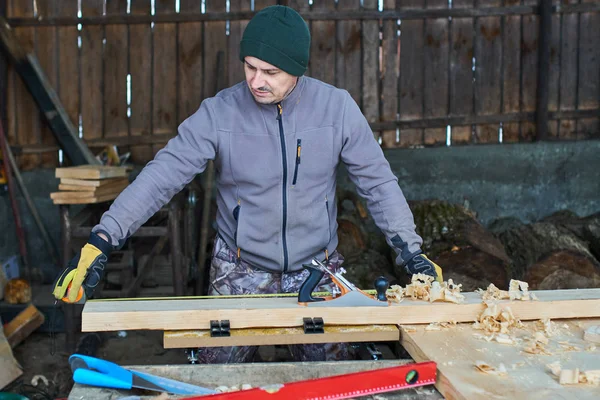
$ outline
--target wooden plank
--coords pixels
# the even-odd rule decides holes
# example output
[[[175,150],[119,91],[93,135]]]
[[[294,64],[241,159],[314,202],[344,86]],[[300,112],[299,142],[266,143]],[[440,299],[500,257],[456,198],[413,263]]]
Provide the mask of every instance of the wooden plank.
[[[39,119],[31,117],[38,114],[38,109],[31,95],[22,79],[17,79],[14,93],[15,109],[12,118],[15,118],[15,131],[16,143],[23,144],[32,144],[41,143]],[[21,27],[13,29],[15,36],[25,52],[30,53],[34,53],[35,47],[35,29],[32,27]],[[22,1],[12,1],[8,10],[10,17],[34,17],[34,5],[32,0],[24,0]],[[41,160],[39,155],[24,154],[15,156],[20,170],[30,170],[39,166]]]
[[[81,165],[83,166],[56,168],[55,173],[55,178],[93,179],[103,179],[119,177],[126,177],[128,173],[126,167],[114,166]]]
[[[181,348],[204,347],[272,345],[296,344],[332,343],[343,342],[350,343],[363,342],[398,341],[400,337],[398,327],[394,325],[378,325],[350,326],[325,326],[323,334],[313,335],[305,334],[303,328],[298,327],[292,328],[235,329],[231,331],[231,336],[225,337],[211,337],[210,330],[165,331],[163,337],[163,348]]]
[[[100,26],[83,25],[81,32],[81,63],[82,75],[86,78],[81,80],[81,106],[83,138],[87,140],[92,139],[101,139],[104,135],[104,124],[105,120],[104,101],[103,50],[104,28]],[[103,15],[104,5],[104,0],[92,0],[82,2],[81,7],[82,17]]]
[[[57,34],[56,27],[47,27],[39,26],[35,28],[35,54],[39,62],[41,67],[45,72],[48,82],[52,87],[56,88],[58,81],[58,69]],[[49,126],[45,117],[38,107],[38,109],[41,143],[48,146],[58,147],[59,145]],[[37,12],[38,18],[51,18],[55,16],[57,11],[56,0],[37,1]],[[46,168],[53,168],[58,166],[58,151],[54,151],[41,154],[41,167]]]
[[[450,77],[449,114],[452,116],[465,116],[474,114],[474,107],[473,98],[474,94],[473,81],[472,62],[474,45],[473,32],[473,18],[453,18],[450,24],[451,35],[450,60]],[[470,143],[473,129],[472,126],[452,126],[451,131],[451,144],[463,144]],[[454,0],[451,7],[460,9],[473,7],[473,0]]]
[[[103,100],[104,122],[103,120],[104,132],[103,137],[109,139],[112,137],[129,136],[129,126],[127,112],[128,107],[127,100],[128,51],[128,43],[127,26],[114,24],[105,26],[104,54],[104,67],[103,82],[104,96]],[[106,2],[106,15],[127,15],[127,2]]]
[[[600,13],[594,12],[580,13],[579,41],[578,102],[578,109],[596,109],[600,108],[600,48],[597,41],[600,37]],[[577,138],[581,139],[600,138],[600,118],[580,119],[577,124]],[[597,3],[597,0],[581,0],[581,3]]]
[[[560,61],[561,16],[562,15],[557,13],[552,15],[551,19],[550,60],[549,78],[548,82],[549,86],[548,107],[549,112],[554,112],[558,111],[559,107]],[[548,130],[549,138],[555,139],[558,138],[559,124],[558,120],[548,120]],[[555,7],[560,6],[560,0],[553,0],[552,2]]]
[[[181,122],[198,110],[202,100],[203,86],[203,24],[200,22],[189,22],[177,25],[178,49],[178,86],[179,84],[178,106],[179,114],[178,121]],[[198,12],[200,9],[200,5],[197,1],[191,0],[185,0],[180,2],[180,13]]]
[[[578,55],[579,33],[578,29],[579,23],[579,15],[575,13],[561,15],[561,32],[560,65],[559,110],[564,111],[568,111],[575,110],[577,106],[577,93]],[[575,139],[577,135],[577,124],[575,119],[561,119],[559,122],[559,131],[558,136],[562,139]]]
[[[552,354],[546,355],[542,354],[534,355],[523,352],[523,347],[536,331],[536,322],[526,322],[523,329],[516,329],[515,336],[524,342],[514,345],[509,345],[477,339],[474,335],[483,333],[473,329],[471,325],[464,324],[439,331],[427,331],[421,326],[401,326],[401,343],[415,361],[420,362],[433,359],[438,364],[438,378],[435,386],[444,397],[450,399],[486,399],[495,398],[539,400],[549,398],[572,399],[596,399],[598,395],[598,388],[592,385],[560,385],[546,366],[558,361],[563,369],[576,368],[583,370],[600,370],[600,359],[595,352],[584,350],[589,345],[582,340],[583,328],[599,320],[584,320],[555,322],[559,333],[549,338],[550,342],[546,347]],[[500,376],[479,372],[474,365],[481,360],[496,368],[503,364],[507,370],[506,376]],[[576,347],[574,351],[566,349],[560,342],[565,342]]]
[[[336,39],[335,35],[336,31],[336,25],[335,21],[310,21],[311,39],[311,49],[309,61],[309,75],[312,77],[333,85],[335,84],[335,71]],[[320,0],[312,5],[311,11],[319,11],[336,10],[336,0]],[[301,15],[305,15],[307,10],[299,9],[299,7],[294,7],[299,11]],[[307,9],[309,2],[305,2]],[[377,21],[370,22],[371,25]]]
[[[113,184],[117,182],[127,182],[129,178],[114,178],[95,180],[78,179],[66,178],[60,178],[60,184],[67,185],[83,187],[88,187],[92,189],[102,187]]]
[[[129,60],[131,79],[131,101],[130,132],[132,137],[141,138],[152,137],[152,30],[150,24],[143,25],[129,25]],[[153,152],[151,144],[139,144],[130,146],[131,156],[131,161],[136,164],[145,164],[153,158]],[[151,14],[151,3],[145,0],[131,0],[130,10],[132,15],[141,16]]]
[[[527,15],[522,17],[522,27],[521,60],[522,65],[521,76],[522,82],[521,89],[521,111],[536,111],[537,78],[538,62],[539,17],[536,15]],[[520,141],[528,142],[535,140],[536,136],[535,122],[522,122]],[[537,5],[538,0],[522,0],[525,5]]]
[[[398,93],[399,57],[399,41],[398,32],[399,28],[397,20],[384,20],[382,30],[382,108],[381,121],[396,121],[398,117]],[[382,130],[382,146],[386,148],[397,147],[397,129]],[[395,10],[396,6],[396,0],[384,0],[383,10]]]
[[[502,51],[503,65],[502,88],[502,112],[506,113],[519,112],[521,101],[521,16],[507,16],[503,18],[503,47]],[[509,143],[519,142],[520,138],[520,122],[503,123],[503,143]],[[505,2],[508,5],[519,4],[521,0],[509,0]]]
[[[108,195],[114,194],[118,194],[128,186],[128,183],[120,183],[122,184],[111,185],[90,191],[72,190],[67,189],[63,189],[64,185],[59,185],[59,192],[50,192],[50,198],[54,200],[63,200],[80,199],[102,197]]]
[[[475,48],[475,111],[477,115],[487,115],[501,113],[501,85],[502,47],[501,22],[500,17],[485,17],[476,19],[475,24],[476,31]],[[499,127],[496,123],[475,126],[475,143],[497,143]],[[502,0],[488,0],[484,4],[494,6],[501,6]]]
[[[424,65],[424,117],[429,118],[442,117],[448,115],[448,104],[449,76],[448,72],[449,52],[449,22],[447,18],[438,18],[425,20]],[[430,128],[424,130],[424,145],[433,146],[445,145],[446,141],[446,128]],[[448,9],[448,0],[428,0],[425,5],[429,9]]]
[[[182,330],[209,329],[211,320],[229,320],[231,329],[258,327],[286,327],[303,326],[303,317],[322,317],[326,325],[417,324],[452,321],[459,322],[474,322],[484,309],[480,294],[472,292],[465,294],[465,302],[460,304],[405,300],[386,307],[360,307],[361,313],[357,312],[357,307],[326,306],[308,307],[298,304],[297,298],[249,298],[197,299],[109,300],[91,300],[85,304],[82,316],[82,331],[106,331],[144,329],[151,330]],[[600,289],[533,291],[539,301],[500,301],[501,307],[509,306],[516,317],[522,320],[591,317],[600,317]]]
[[[83,186],[75,185],[59,184],[59,191],[67,191],[81,193],[85,193],[86,195],[93,196],[115,192],[119,192],[125,189],[129,184],[127,179],[123,180],[117,179],[109,184],[99,187]]]
[[[229,21],[228,50],[226,53],[227,59],[227,86],[232,86],[245,80],[245,75],[243,65],[239,59],[240,43],[244,31],[249,21],[250,20],[242,20],[240,21],[233,20]],[[245,11],[250,11],[252,4],[250,0],[240,0],[235,2],[230,2],[230,12]]]
[[[411,20],[402,22],[400,28],[400,58],[399,91],[399,106],[400,120],[423,119],[424,95],[424,60],[423,56],[424,40],[424,20]],[[400,129],[400,147],[411,147],[423,145],[423,129]],[[410,9],[423,9],[425,4],[425,0],[407,0],[397,3],[397,7],[401,10]]]
[[[17,361],[14,357],[13,352],[9,343],[4,334],[3,330],[0,330],[0,389],[5,387],[23,374],[23,372]],[[0,325],[2,325],[2,321],[0,318]]]
[[[108,201],[113,200],[118,197],[120,192],[112,193],[100,196],[80,198],[57,199],[53,199],[53,204],[92,204],[104,202]]]
[[[214,22],[204,22],[204,33],[205,37],[204,44],[204,55],[203,59],[204,65],[203,67],[204,71],[203,98],[213,97],[217,91],[217,84],[219,71],[217,69],[217,56],[218,52],[227,50],[226,21],[216,21]],[[210,0],[206,2],[206,13],[224,11],[225,9],[225,2],[217,0]],[[223,71],[226,77],[227,72]]]
[[[361,28],[360,21],[354,20],[336,21],[336,70],[335,75],[336,81],[336,86],[347,90],[359,106],[361,105],[361,71],[362,67],[361,50]],[[337,4],[337,11],[352,10],[360,10],[360,0],[347,0]]]
[[[362,69],[362,112],[369,123],[371,123],[379,121],[379,108],[380,104],[379,91],[380,80],[379,69],[379,21],[362,21]],[[368,10],[377,10],[377,0],[363,0],[363,9]],[[377,131],[373,134],[378,141],[381,133],[381,132]]]
[[[76,26],[62,26],[58,28],[59,75],[59,84],[57,90],[60,99],[71,122],[77,130],[79,125],[80,105],[80,79],[78,39],[79,33]],[[76,16],[78,11],[78,0],[62,0],[58,12],[59,16]]]
[[[153,34],[153,50],[152,103],[152,135],[158,135],[176,132],[178,123],[177,116],[177,48],[176,23],[159,23],[154,25]],[[175,0],[155,0],[155,14],[175,14]],[[164,144],[153,145],[154,154],[164,146]]]
[[[33,304],[29,304],[28,306],[9,322],[5,324],[3,329],[5,337],[12,348],[13,348],[19,344],[44,323],[45,317]]]

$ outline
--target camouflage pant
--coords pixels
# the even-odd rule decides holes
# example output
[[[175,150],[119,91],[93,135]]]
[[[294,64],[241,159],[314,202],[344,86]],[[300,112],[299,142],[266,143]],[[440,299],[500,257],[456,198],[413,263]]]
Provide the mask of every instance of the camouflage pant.
[[[259,270],[238,259],[236,253],[229,248],[221,238],[217,236],[214,246],[210,272],[210,278],[209,295],[232,295],[255,294],[296,293],[309,274],[307,270],[289,273],[272,273]],[[353,358],[353,352],[349,345],[344,343],[332,343],[328,344],[289,345],[289,349],[295,361],[314,361],[345,360]],[[229,363],[252,362],[258,347],[256,346],[236,346],[234,347],[218,347],[198,349],[199,363]],[[330,256],[326,265],[334,273],[339,271],[344,258],[336,251]],[[333,285],[330,278],[327,274],[319,284],[315,291],[332,291]]]

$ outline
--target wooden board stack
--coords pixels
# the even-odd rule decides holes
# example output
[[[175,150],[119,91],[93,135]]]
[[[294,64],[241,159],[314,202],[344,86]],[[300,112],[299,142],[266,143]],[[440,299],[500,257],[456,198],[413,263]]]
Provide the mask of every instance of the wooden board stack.
[[[50,194],[54,204],[87,204],[103,202],[115,199],[129,184],[127,167],[92,165],[84,165],[75,167],[57,168],[55,174],[56,178],[60,178],[59,191]]]

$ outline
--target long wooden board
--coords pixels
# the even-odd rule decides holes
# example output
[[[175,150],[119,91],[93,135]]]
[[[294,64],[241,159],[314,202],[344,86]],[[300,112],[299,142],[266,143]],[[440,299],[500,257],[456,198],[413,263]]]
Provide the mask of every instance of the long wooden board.
[[[210,337],[210,330],[165,331],[163,338],[163,348],[183,348],[206,347],[233,346],[275,345],[292,344],[303,344],[349,342],[365,342],[398,341],[400,337],[398,327],[394,325],[367,325],[365,326],[325,326],[323,334],[305,334],[303,328],[298,327],[284,328],[267,328],[235,329],[231,331],[231,336],[225,337]]]
[[[126,167],[112,166],[80,165],[76,167],[56,168],[55,173],[56,178],[92,179],[103,179],[119,177],[127,177],[128,172]]]
[[[590,344],[583,341],[583,331],[588,326],[599,323],[598,318],[573,321],[554,321],[558,334],[549,337],[549,342],[546,348],[552,354],[546,355],[535,355],[523,352],[524,346],[535,331],[535,322],[526,322],[524,329],[517,329],[514,335],[523,342],[512,345],[488,342],[475,336],[483,331],[474,330],[471,324],[462,324],[438,331],[428,331],[422,326],[401,326],[401,343],[415,361],[435,360],[438,367],[438,377],[436,388],[447,399],[527,399],[531,400],[544,399],[598,399],[600,394],[600,387],[582,384],[576,385],[560,385],[546,365],[558,361],[563,369],[600,370],[600,350],[586,350]],[[476,369],[475,363],[482,361],[495,368],[503,364],[507,371],[505,376],[486,374]]]
[[[406,300],[387,307],[338,307],[334,306],[308,307],[298,304],[297,298],[260,298],[248,297],[217,299],[189,299],[101,300],[90,300],[85,304],[82,316],[82,331],[151,330],[179,330],[210,329],[210,320],[229,320],[231,329],[259,327],[286,327],[303,326],[303,317],[322,317],[326,325],[425,324],[433,322],[474,322],[485,307],[478,292],[465,293],[465,302],[461,304]],[[600,289],[533,291],[539,301],[500,301],[502,307],[509,306],[516,317],[522,320],[592,317],[600,317]]]

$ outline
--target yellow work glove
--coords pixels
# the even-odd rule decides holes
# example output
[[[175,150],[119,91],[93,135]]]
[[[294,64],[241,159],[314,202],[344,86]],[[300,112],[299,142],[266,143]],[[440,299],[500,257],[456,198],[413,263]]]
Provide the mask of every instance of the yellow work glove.
[[[421,253],[414,256],[405,263],[404,267],[408,274],[412,275],[421,273],[432,276],[436,279],[435,280],[441,283],[443,282],[443,277],[442,270],[440,266],[433,262],[424,254]]]
[[[89,237],[88,242],[81,250],[68,264],[58,277],[54,285],[53,295],[56,299],[65,301],[69,303],[81,302],[80,289],[83,287],[85,294],[83,301],[92,295],[95,288],[101,281],[108,257],[113,248],[108,242],[92,232]]]

